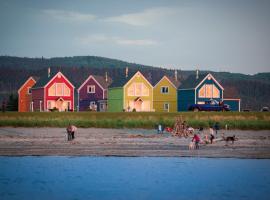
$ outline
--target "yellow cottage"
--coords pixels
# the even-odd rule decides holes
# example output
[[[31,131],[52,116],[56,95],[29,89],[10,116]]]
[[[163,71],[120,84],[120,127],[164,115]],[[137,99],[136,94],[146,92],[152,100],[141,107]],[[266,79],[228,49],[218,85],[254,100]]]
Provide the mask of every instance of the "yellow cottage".
[[[138,71],[124,86],[124,100],[123,98],[124,109],[127,111],[133,111],[134,109],[138,112],[149,112],[154,111],[153,108],[153,87],[149,81],[144,77],[142,73]]]
[[[155,85],[153,89],[154,99],[153,103],[154,105],[154,110],[157,112],[177,112],[177,87],[179,86],[179,82],[171,79],[166,76],[163,76],[161,80]]]

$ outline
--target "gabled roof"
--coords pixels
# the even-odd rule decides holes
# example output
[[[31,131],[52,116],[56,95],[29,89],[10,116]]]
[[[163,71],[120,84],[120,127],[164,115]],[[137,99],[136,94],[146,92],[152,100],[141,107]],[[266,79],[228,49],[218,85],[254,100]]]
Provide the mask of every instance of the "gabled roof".
[[[36,79],[32,76],[30,76],[22,85],[18,90],[18,94],[20,91],[27,83],[28,82],[31,80],[33,80],[36,84]]]
[[[125,83],[124,87],[133,79],[136,74],[138,74],[142,75],[142,78],[146,80],[146,83],[147,81],[152,88],[153,88],[153,84],[151,82],[151,76],[148,80],[140,71],[138,71]]]
[[[199,75],[199,77],[200,78],[196,79],[196,75],[190,75],[187,79],[183,81],[179,88],[180,89],[194,89],[198,87],[209,77],[211,77],[216,84],[223,90],[225,89],[220,85],[220,84],[213,76],[213,75],[209,73],[210,74],[205,74]]]
[[[156,87],[159,82],[165,78],[166,79],[177,89],[179,87],[180,83],[180,82],[175,80],[174,78],[170,77],[169,77],[165,75],[166,76],[164,76],[156,83],[155,83],[154,87]]]
[[[199,83],[201,83],[201,81],[208,75],[206,74],[199,74],[199,78],[197,79],[196,80],[196,76],[195,74],[193,75],[188,76],[188,78],[181,82],[181,84],[179,88],[180,89],[189,89],[196,88]]]
[[[122,87],[132,78],[133,78],[134,75],[138,72],[140,72],[143,76],[150,84],[151,86],[152,84],[152,88],[157,82],[159,82],[162,77],[157,77],[156,75],[154,80],[153,75],[152,77],[151,73],[138,71],[132,71],[130,70],[128,77],[125,77],[124,75],[120,78],[118,77],[117,79],[113,80],[112,84],[108,87],[112,88],[117,87]]]
[[[78,92],[91,78],[97,82],[97,84],[99,84],[104,90],[108,88],[108,87],[112,82],[112,80],[109,76],[107,82],[105,78],[106,77],[95,75],[89,75],[88,77],[81,85],[78,89]]]
[[[119,78],[118,76],[118,78],[113,80],[111,85],[108,87],[112,88],[117,87],[122,87],[135,75],[136,71],[132,71],[131,73],[130,71],[128,77],[127,77],[123,74],[124,75]]]
[[[52,72],[51,70],[50,77],[48,77],[48,74],[44,74],[44,75],[40,77],[36,84],[33,88],[33,89],[38,88],[42,88],[46,86],[49,82],[53,80],[58,73],[62,73],[60,74],[70,83],[73,88],[74,86],[69,80],[62,72],[58,71],[54,71]]]

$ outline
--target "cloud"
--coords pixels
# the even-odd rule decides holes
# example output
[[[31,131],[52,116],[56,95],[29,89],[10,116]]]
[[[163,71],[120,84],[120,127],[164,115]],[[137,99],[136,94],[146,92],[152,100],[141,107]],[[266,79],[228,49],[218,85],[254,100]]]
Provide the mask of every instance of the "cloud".
[[[109,17],[104,20],[108,22],[113,22],[124,23],[129,25],[138,26],[147,26],[155,23],[165,18],[170,17],[176,13],[177,13],[177,9],[168,7],[157,7],[155,8],[147,9],[141,12],[126,14],[121,15],[119,16]]]
[[[130,45],[143,46],[156,45],[157,43],[156,41],[149,39],[138,39],[140,40],[136,39],[138,40],[124,39],[117,39],[116,42],[117,44],[126,45]]]
[[[91,14],[87,14],[71,11],[60,10],[46,9],[48,10],[43,10],[43,13],[55,19],[66,22],[88,22],[92,21],[96,19],[96,16]]]
[[[148,46],[157,45],[158,43],[157,41],[150,39],[129,39],[117,37],[111,37],[101,34],[97,34],[95,35],[91,35],[84,37],[77,38],[77,42],[78,42],[81,44],[86,45],[96,43],[107,43],[111,44],[111,43],[120,45],[135,46]]]

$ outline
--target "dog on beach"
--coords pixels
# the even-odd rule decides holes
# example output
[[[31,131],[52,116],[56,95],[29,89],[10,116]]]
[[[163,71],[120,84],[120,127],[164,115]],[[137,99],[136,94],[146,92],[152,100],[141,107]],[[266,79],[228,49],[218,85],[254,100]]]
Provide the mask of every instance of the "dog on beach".
[[[236,142],[236,138],[234,134],[233,136],[224,137],[225,142],[226,140],[226,144],[227,146],[229,141],[230,142],[231,141],[233,145],[235,140]]]
[[[188,148],[189,146],[189,150],[193,150],[195,147],[195,142],[190,142]]]

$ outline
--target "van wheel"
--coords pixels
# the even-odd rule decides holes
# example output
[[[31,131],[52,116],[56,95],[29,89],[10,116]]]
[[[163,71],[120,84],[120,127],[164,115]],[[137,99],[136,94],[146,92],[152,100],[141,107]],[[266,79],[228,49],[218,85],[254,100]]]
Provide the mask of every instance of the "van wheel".
[[[193,110],[194,112],[198,112],[200,110],[198,108],[194,108]]]

